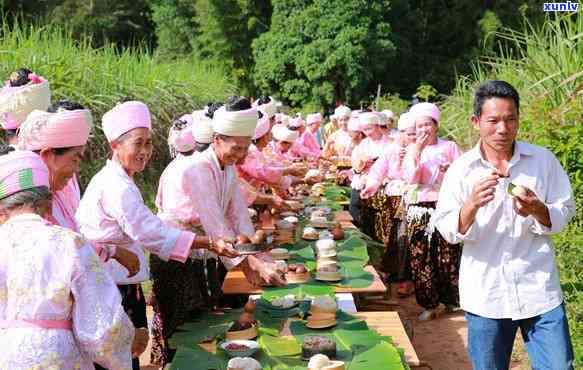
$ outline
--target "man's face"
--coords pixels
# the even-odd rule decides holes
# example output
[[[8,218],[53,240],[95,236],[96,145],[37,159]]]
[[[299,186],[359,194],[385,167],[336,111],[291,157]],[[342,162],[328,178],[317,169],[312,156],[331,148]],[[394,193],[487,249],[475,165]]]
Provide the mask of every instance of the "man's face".
[[[479,130],[481,140],[484,145],[498,152],[507,152],[511,151],[519,129],[519,116],[517,108],[513,100],[509,98],[502,98],[495,97],[487,99],[483,104],[480,117],[473,116],[471,120],[473,125]]]
[[[350,118],[348,116],[344,116],[339,118],[338,119],[338,124],[341,129],[346,130],[347,128],[348,123]]]

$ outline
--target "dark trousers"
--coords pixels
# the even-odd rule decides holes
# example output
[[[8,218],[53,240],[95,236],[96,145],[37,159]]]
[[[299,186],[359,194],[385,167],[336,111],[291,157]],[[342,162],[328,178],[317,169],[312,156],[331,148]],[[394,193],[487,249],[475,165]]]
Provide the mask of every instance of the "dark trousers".
[[[355,189],[351,189],[351,195],[349,208],[349,212],[353,218],[354,220],[354,224],[358,227],[361,223],[361,214],[362,202],[360,196],[360,191]]]
[[[135,328],[147,328],[148,326],[146,312],[146,301],[140,284],[132,284],[128,285],[118,285],[118,288],[122,297],[122,305],[125,311]],[[140,365],[138,357],[137,358],[132,359],[132,370],[140,370]],[[95,364],[96,370],[108,370],[96,364]]]

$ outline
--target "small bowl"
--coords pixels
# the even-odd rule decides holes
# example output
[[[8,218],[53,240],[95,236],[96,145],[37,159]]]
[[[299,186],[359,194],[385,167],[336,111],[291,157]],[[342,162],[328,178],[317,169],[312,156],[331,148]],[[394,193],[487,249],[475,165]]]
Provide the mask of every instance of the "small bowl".
[[[251,357],[259,350],[259,346],[257,342],[252,340],[229,340],[221,343],[220,348],[224,350],[230,358],[237,357]],[[247,349],[237,350],[232,350],[225,348],[230,344],[234,344],[243,345],[247,347]]]

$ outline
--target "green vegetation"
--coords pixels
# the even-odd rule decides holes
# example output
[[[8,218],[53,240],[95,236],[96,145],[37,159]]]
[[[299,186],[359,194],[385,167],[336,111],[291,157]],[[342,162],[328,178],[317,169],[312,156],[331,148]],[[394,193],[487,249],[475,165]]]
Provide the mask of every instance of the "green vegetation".
[[[453,93],[444,103],[442,129],[446,135],[452,138],[467,149],[477,141],[477,132],[470,127],[468,118],[472,111],[472,90],[482,81],[489,79],[502,79],[511,83],[519,90],[521,99],[520,136],[523,140],[547,147],[557,156],[570,176],[578,207],[577,214],[564,232],[554,238],[561,277],[562,286],[565,294],[576,358],[575,368],[583,367],[583,173],[583,125],[581,121],[583,113],[583,18],[574,15],[546,21],[540,28],[529,25],[523,33],[506,29],[496,34],[498,38],[505,41],[500,53],[501,57],[483,59],[479,64],[474,65],[474,73],[469,77],[459,79]]]
[[[155,153],[149,168],[141,177],[150,181],[140,181],[149,201],[155,193],[159,176],[169,161],[169,156],[166,142],[169,125],[174,118],[191,111],[209,101],[223,100],[236,89],[223,74],[193,58],[184,58],[178,61],[162,63],[153,59],[146,51],[140,49],[117,51],[113,45],[94,50],[87,41],[75,42],[70,33],[61,30],[59,26],[16,26],[11,30],[5,25],[0,31],[0,76],[7,76],[19,67],[26,66],[49,79],[53,93],[53,101],[63,98],[78,101],[92,111],[95,123],[94,136],[90,141],[81,175],[83,185],[99,170],[108,154],[109,148],[100,126],[101,116],[123,98],[130,98],[144,101],[150,108],[153,118]]]

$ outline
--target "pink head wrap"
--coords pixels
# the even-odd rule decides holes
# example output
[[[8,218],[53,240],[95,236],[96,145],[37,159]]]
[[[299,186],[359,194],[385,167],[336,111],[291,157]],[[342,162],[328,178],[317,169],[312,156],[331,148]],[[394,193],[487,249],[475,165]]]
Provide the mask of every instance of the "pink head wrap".
[[[288,126],[294,128],[298,128],[304,126],[304,122],[302,118],[300,117],[296,117],[289,120]]]
[[[195,146],[195,141],[191,127],[193,123],[193,118],[191,114],[185,114],[178,119],[181,121],[186,122],[186,124],[183,128],[179,130],[172,126],[170,130],[168,141],[169,145],[171,149],[171,153],[177,152],[181,153],[188,152],[194,150]]]
[[[398,122],[398,129],[399,131],[403,131],[415,126],[415,118],[413,114],[409,112],[405,112],[400,115]]]
[[[270,124],[270,120],[267,114],[263,114],[265,115],[259,120],[254,133],[253,140],[256,140],[262,137],[268,133],[271,127]]]
[[[2,199],[23,190],[41,186],[45,186],[49,187],[49,171],[47,167],[40,157],[40,156],[30,151],[16,151],[0,156],[0,199]]]
[[[51,93],[48,81],[34,74],[29,74],[29,79],[32,81],[23,86],[13,87],[9,86],[9,81],[6,82],[4,87],[0,91],[0,124],[4,130],[15,130],[24,122],[28,114],[34,110],[45,110],[50,106]]]
[[[144,128],[151,129],[151,118],[149,109],[144,103],[137,101],[130,101],[119,104],[109,111],[105,113],[102,119],[102,128],[109,143],[117,139],[122,135],[136,128]]]
[[[410,113],[414,114],[415,117],[429,117],[433,119],[438,125],[440,121],[440,110],[434,103],[423,102],[413,105],[410,110]]]
[[[72,111],[64,110],[60,110],[56,113],[52,113],[36,110],[30,113],[25,121],[21,126],[18,133],[18,147],[23,150],[29,150],[33,151],[51,148],[65,148],[85,145],[89,139],[92,123],[91,113],[86,109]]]
[[[380,113],[383,113],[387,118],[388,119],[393,119],[394,121],[395,116],[394,112],[390,110],[386,109],[388,110],[384,110]]]
[[[319,113],[312,113],[314,114],[309,114],[307,117],[307,124],[309,125],[321,122],[322,120],[322,115]]]
[[[351,117],[348,123],[348,125],[347,127],[349,131],[359,132],[363,132],[362,127],[360,120],[357,118],[359,117]]]

